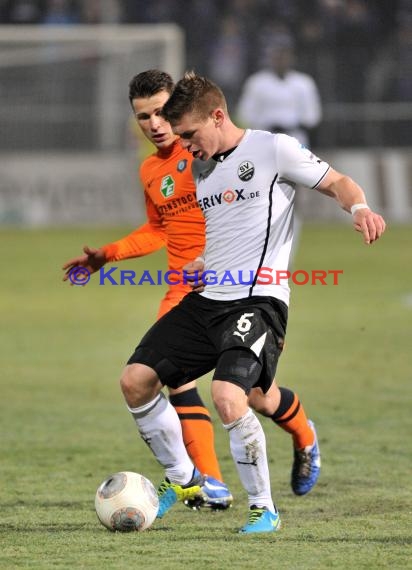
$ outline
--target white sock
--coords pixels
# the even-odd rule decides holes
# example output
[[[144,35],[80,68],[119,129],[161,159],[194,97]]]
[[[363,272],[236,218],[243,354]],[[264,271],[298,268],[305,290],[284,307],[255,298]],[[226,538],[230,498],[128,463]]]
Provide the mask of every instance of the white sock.
[[[180,421],[175,410],[163,393],[160,393],[154,400],[143,406],[136,408],[128,408],[133,416],[138,428],[141,437],[150,448],[153,453],[160,464],[165,468],[166,476],[171,482],[183,485],[187,483],[192,479],[194,467],[184,445]]]
[[[274,512],[274,506],[271,494],[269,470],[267,460],[266,441],[262,426],[250,408],[244,416],[228,425],[223,426],[229,432],[231,452],[237,468],[240,479],[248,495],[248,503],[250,508],[253,505],[260,507],[266,507],[269,511]]]

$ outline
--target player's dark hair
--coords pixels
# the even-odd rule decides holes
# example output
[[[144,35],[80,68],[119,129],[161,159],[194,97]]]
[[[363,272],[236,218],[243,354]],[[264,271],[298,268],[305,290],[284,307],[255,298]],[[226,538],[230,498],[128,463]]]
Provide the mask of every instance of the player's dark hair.
[[[162,109],[162,115],[166,120],[172,124],[177,122],[187,113],[194,113],[202,120],[207,119],[216,108],[222,108],[227,114],[227,106],[225,97],[221,89],[213,82],[207,78],[196,75],[193,71],[185,72],[184,77],[178,81],[170,97]]]
[[[134,98],[145,98],[150,97],[162,91],[165,91],[170,94],[173,90],[174,82],[171,76],[166,72],[155,69],[151,69],[140,73],[132,78],[129,84],[129,100],[131,104]]]

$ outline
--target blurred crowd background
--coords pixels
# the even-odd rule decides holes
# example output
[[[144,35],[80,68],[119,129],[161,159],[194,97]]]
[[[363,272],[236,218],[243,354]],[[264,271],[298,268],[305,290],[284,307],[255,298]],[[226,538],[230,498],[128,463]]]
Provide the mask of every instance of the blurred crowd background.
[[[226,93],[231,115],[239,125],[291,133],[340,170],[352,175],[367,191],[371,205],[386,215],[389,221],[410,222],[412,218],[412,0],[0,0],[0,223],[44,224],[133,221],[143,213],[143,207],[136,212],[136,162],[152,150],[138,134],[128,100],[128,83],[132,76],[151,67],[163,67],[177,79],[187,68],[214,79]],[[333,219],[345,217],[328,201],[304,195],[303,216],[313,219]],[[173,35],[173,45],[166,38]]]
[[[270,51],[281,39],[294,47],[296,69],[309,74],[317,83],[324,109],[322,126],[318,138],[318,143],[339,146],[355,144],[382,145],[411,145],[410,112],[403,104],[412,103],[412,7],[411,0],[113,0],[0,0],[0,23],[5,24],[71,25],[80,24],[136,24],[173,22],[181,26],[185,33],[186,66],[217,81],[224,90],[231,106],[235,108],[240,91],[247,77],[266,65]],[[364,128],[368,117],[385,125],[380,132]],[[369,107],[369,116],[361,104],[388,103],[393,105]],[[347,127],[343,130],[336,127],[336,119],[343,116]],[[388,111],[392,118],[388,124]]]

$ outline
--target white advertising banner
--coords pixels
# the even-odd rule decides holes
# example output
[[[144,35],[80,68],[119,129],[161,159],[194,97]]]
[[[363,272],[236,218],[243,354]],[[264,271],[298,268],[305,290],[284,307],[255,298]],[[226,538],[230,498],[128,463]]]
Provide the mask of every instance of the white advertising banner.
[[[32,226],[89,224],[94,223],[140,223],[145,217],[135,157],[115,154],[78,154],[68,153],[60,154],[32,154],[0,155],[0,224],[18,224]]]
[[[137,160],[133,153],[77,154],[70,153],[52,154],[0,155],[0,225],[18,224],[28,226],[99,224],[140,224],[146,217],[142,192],[138,181]],[[412,222],[412,154],[407,150],[383,149],[378,151],[366,150],[314,151],[338,170],[350,176],[362,186],[366,193],[370,206],[384,215],[390,222]],[[322,220],[347,219],[347,215],[337,207],[335,203],[314,191],[299,190],[297,198],[299,215],[304,219]]]

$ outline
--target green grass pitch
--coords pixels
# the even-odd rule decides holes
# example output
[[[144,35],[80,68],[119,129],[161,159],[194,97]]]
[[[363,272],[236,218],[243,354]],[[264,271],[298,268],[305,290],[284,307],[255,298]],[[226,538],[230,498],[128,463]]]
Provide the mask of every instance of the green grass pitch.
[[[124,235],[128,228],[24,230],[1,230],[2,256],[0,291],[1,414],[0,461],[0,568],[118,570],[136,568],[145,570],[271,568],[277,569],[382,568],[412,568],[411,431],[412,232],[410,227],[389,227],[385,236],[370,248],[363,244],[360,236],[344,225],[304,225],[295,262],[294,269],[343,269],[338,285],[293,286],[287,344],[278,369],[279,383],[296,390],[318,429],[324,467],[318,485],[307,497],[293,497],[289,484],[292,450],[290,437],[268,420],[262,420],[267,437],[273,495],[284,523],[279,533],[259,536],[237,536],[236,531],[246,520],[246,499],[229,452],[227,436],[213,411],[217,448],[222,470],[236,500],[232,509],[224,513],[192,512],[180,505],[146,532],[129,534],[110,533],[98,523],[94,510],[94,494],[99,483],[112,472],[130,470],[141,472],[157,484],[163,472],[140,439],[123,402],[117,382],[122,368],[137,342],[154,319],[163,290],[156,286],[99,286],[95,279],[85,287],[71,287],[61,281],[63,261],[79,253],[84,242],[95,247]],[[118,264],[137,271],[164,268],[165,254],[161,252],[150,257]],[[209,403],[210,378],[200,380],[201,393]]]

